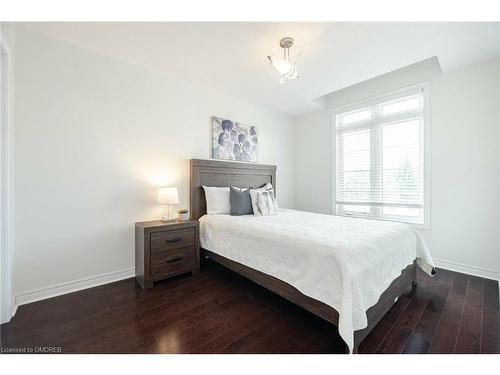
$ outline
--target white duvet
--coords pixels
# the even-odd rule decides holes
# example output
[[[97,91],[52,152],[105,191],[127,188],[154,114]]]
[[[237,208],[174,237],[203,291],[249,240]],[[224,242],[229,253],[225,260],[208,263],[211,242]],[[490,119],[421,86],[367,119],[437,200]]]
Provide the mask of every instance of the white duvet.
[[[352,353],[354,338],[354,331],[367,327],[366,310],[377,302],[380,296],[403,270],[417,258],[418,265],[429,275],[433,267],[433,261],[420,235],[409,224],[317,214],[299,211],[280,209],[278,216],[254,216],[206,215],[200,218],[200,238],[202,247],[237,262],[280,279],[290,284],[306,295],[326,303],[339,313],[339,332]]]

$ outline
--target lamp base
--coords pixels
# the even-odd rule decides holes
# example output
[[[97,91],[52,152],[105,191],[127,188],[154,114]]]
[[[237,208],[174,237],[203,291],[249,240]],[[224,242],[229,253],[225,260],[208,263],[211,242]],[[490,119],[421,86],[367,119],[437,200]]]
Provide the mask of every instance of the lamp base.
[[[168,223],[177,222],[177,220],[175,219],[169,219],[161,218],[161,221],[164,223]]]
[[[161,221],[167,223],[165,222],[169,222],[176,221],[172,218],[170,218],[170,205],[164,205],[163,210],[163,214],[161,218]]]

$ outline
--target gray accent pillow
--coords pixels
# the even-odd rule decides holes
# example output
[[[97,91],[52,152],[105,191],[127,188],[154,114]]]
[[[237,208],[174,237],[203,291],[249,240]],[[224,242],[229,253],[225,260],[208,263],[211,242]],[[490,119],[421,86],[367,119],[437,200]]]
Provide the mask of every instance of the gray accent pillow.
[[[252,202],[249,189],[241,189],[233,187],[230,187],[230,208],[231,206],[230,214],[235,216],[253,214]]]

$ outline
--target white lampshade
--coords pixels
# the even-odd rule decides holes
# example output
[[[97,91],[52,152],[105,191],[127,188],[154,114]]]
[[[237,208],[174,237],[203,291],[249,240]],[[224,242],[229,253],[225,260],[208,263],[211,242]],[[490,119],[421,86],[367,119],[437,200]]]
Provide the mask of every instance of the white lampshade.
[[[176,187],[164,187],[158,189],[158,204],[162,205],[177,204],[179,203],[178,191]]]
[[[294,67],[291,63],[285,60],[278,58],[270,58],[270,62],[274,69],[282,75],[286,75],[290,73]]]

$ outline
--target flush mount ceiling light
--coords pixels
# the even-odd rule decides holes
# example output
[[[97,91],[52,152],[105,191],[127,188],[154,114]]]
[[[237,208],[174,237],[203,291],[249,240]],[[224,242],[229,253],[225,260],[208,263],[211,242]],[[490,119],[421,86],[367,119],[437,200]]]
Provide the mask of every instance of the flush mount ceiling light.
[[[303,53],[302,51],[298,53],[295,57],[291,58],[290,55],[290,49],[293,45],[294,41],[292,37],[285,37],[280,40],[280,47],[283,48],[283,58],[268,56],[266,57],[271,65],[281,76],[280,83],[284,83],[286,81],[295,79],[299,77],[298,72],[296,65]]]

